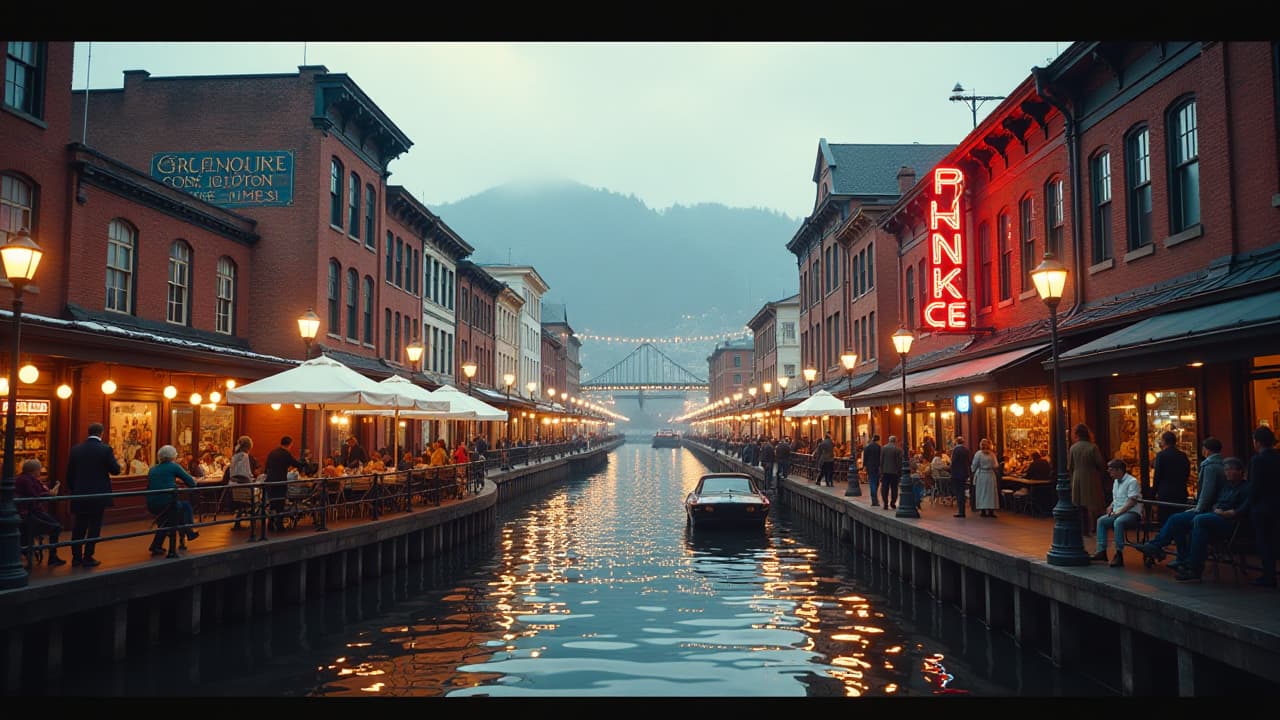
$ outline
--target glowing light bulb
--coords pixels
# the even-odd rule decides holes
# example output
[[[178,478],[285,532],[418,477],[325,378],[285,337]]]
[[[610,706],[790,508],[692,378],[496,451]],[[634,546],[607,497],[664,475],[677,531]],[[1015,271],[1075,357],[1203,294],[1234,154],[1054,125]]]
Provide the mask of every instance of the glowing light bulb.
[[[199,393],[192,393],[189,399],[191,405],[200,405],[203,401],[203,396]]]
[[[21,382],[27,384],[32,384],[39,378],[39,371],[37,367],[30,363],[28,363],[19,368],[18,377]]]
[[[214,390],[209,394],[209,399],[211,404],[216,404],[220,402],[222,398],[221,392]]]
[[[8,381],[6,377],[0,377],[0,396],[7,396],[9,393],[9,388]]]
[[[117,384],[111,379],[107,379],[102,383],[101,388],[103,394],[110,395],[116,392],[117,388]]]
[[[281,404],[279,403],[273,403],[270,405],[273,410],[277,410],[277,411],[281,408]]]
[[[237,385],[236,380],[232,379],[227,379],[225,382],[225,387],[229,390],[234,389]]]
[[[167,399],[171,400],[175,398],[178,393],[178,391],[176,387],[172,385],[167,385],[163,390],[163,396]]]
[[[65,399],[69,398],[72,394],[72,388],[66,384],[61,384],[56,390],[56,395],[61,399]]]

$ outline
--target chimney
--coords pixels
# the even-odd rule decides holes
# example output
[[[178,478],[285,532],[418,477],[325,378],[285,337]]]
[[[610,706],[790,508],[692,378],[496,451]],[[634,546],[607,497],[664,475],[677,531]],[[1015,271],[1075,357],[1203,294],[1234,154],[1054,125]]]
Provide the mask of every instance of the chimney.
[[[127,91],[130,87],[138,84],[144,81],[150,77],[149,71],[143,70],[123,70],[124,80],[124,89]]]
[[[907,166],[901,166],[897,174],[898,187],[900,194],[905,194],[913,187],[916,181],[916,174],[914,170]]]

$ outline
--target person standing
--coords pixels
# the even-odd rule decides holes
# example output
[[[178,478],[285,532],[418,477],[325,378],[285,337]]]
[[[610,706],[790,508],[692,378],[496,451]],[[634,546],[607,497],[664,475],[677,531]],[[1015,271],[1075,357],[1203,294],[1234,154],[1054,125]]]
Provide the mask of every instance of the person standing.
[[[1251,496],[1249,502],[1249,517],[1255,533],[1255,545],[1259,554],[1262,575],[1252,581],[1252,585],[1275,588],[1277,584],[1275,575],[1277,530],[1277,522],[1280,518],[1280,453],[1275,448],[1275,433],[1270,427],[1262,425],[1253,432],[1253,442],[1256,453],[1250,461],[1248,479],[1251,486]]]
[[[347,468],[354,466],[359,467],[369,461],[368,455],[355,436],[349,436],[346,442],[346,446],[343,452],[340,464]]]
[[[1186,455],[1177,448],[1177,436],[1171,430],[1161,434],[1160,441],[1161,450],[1157,453],[1153,465],[1153,482],[1156,499],[1163,502],[1186,504],[1188,496],[1187,485],[1190,475],[1190,462]],[[1158,519],[1162,523],[1180,510],[1172,507],[1158,506]]]
[[[873,434],[871,440],[864,448],[862,454],[862,464],[867,476],[871,499],[872,507],[878,506],[878,492],[882,468],[882,448],[879,442],[880,438],[879,434]]]
[[[829,487],[833,486],[834,460],[834,444],[831,435],[828,431],[817,446],[815,459],[819,467],[819,476],[815,483],[820,485],[824,484]]]
[[[965,488],[970,476],[971,455],[962,436],[957,436],[951,454],[950,475],[957,511],[954,517],[961,518],[966,517],[966,510],[965,506],[966,500]]]
[[[778,485],[789,476],[789,468],[791,461],[792,448],[788,437],[784,436],[775,449],[776,477]]]
[[[880,491],[881,504],[886,509],[896,509],[896,504],[898,499],[900,475],[904,457],[901,448],[896,444],[897,438],[892,435],[887,438],[886,444],[881,448],[880,459],[881,478]]]
[[[66,473],[66,480],[72,496],[70,509],[74,515],[72,542],[88,541],[84,543],[72,545],[72,566],[94,567],[101,564],[94,557],[95,541],[100,535],[102,520],[105,509],[114,504],[110,497],[100,498],[78,497],[113,492],[109,475],[120,475],[122,469],[111,448],[102,441],[104,426],[96,422],[88,425],[88,438],[70,449]]]
[[[970,466],[972,480],[975,509],[979,510],[981,517],[997,518],[995,510],[998,506],[998,481],[997,472],[999,468],[999,461],[992,451],[989,439],[981,438],[979,445],[979,449],[973,456]]]
[[[1094,561],[1107,561],[1107,531],[1114,530],[1116,553],[1110,564],[1111,568],[1123,566],[1123,552],[1125,531],[1141,522],[1141,517],[1136,508],[1141,496],[1141,490],[1137,480],[1128,472],[1124,460],[1114,459],[1107,463],[1108,471],[1113,479],[1112,502],[1107,512],[1098,518],[1096,528],[1097,551],[1090,559]]]
[[[57,544],[62,528],[60,522],[48,512],[47,503],[43,500],[36,500],[31,502],[19,503],[17,507],[23,528],[27,529],[28,544],[37,536],[47,536],[50,543]],[[16,498],[42,498],[56,495],[58,487],[56,482],[51,489],[46,487],[39,477],[42,466],[39,460],[33,458],[22,462],[22,472],[14,478]],[[57,556],[57,547],[51,547],[46,564],[51,567],[63,565],[67,562]]]
[[[764,484],[766,488],[772,488],[774,484],[773,472],[776,458],[776,450],[771,440],[762,438],[761,442],[760,457],[761,466],[763,469]]]
[[[1086,535],[1096,518],[1102,514],[1104,503],[1102,489],[1099,478],[1101,473],[1107,472],[1105,462],[1097,446],[1090,440],[1091,432],[1087,425],[1082,423],[1075,426],[1074,431],[1076,441],[1068,450],[1068,470],[1071,480],[1072,503],[1086,513],[1088,521],[1081,525]]]
[[[270,505],[269,528],[274,531],[283,531],[283,521],[280,517],[287,494],[288,471],[292,468],[303,470],[303,463],[292,455],[290,448],[293,439],[287,435],[281,438],[279,446],[268,453],[265,464],[266,495]]]

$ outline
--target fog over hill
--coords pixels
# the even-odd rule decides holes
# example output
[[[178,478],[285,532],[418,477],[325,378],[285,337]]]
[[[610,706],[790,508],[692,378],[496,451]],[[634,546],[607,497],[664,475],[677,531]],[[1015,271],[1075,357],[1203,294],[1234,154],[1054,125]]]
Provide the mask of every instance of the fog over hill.
[[[765,208],[732,208],[717,204],[676,205],[659,211],[648,207],[637,197],[589,187],[571,181],[557,180],[503,185],[453,203],[432,207],[476,251],[471,259],[479,264],[531,264],[551,287],[543,302],[566,304],[569,322],[576,332],[610,336],[663,337],[705,335],[740,330],[765,302],[795,295],[798,281],[795,257],[784,248],[802,221]],[[581,355],[584,380],[607,370],[635,349],[635,345],[584,340]],[[673,360],[703,379],[707,373],[706,359],[715,345],[714,341],[657,345]],[[674,406],[675,401],[664,401],[660,407]]]

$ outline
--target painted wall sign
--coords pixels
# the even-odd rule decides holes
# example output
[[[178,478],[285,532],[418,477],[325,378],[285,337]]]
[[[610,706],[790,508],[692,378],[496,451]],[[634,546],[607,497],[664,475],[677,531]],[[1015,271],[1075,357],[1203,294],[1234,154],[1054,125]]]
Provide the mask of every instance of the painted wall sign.
[[[224,207],[285,206],[292,204],[294,168],[293,152],[289,150],[276,151],[188,152],[166,152],[153,155],[151,173],[154,179],[212,204]]]
[[[49,414],[49,400],[27,400],[19,399],[16,403],[15,413],[20,414]],[[8,400],[0,401],[0,413],[7,413],[8,409]]]
[[[965,243],[961,203],[964,186],[964,176],[961,170],[953,168],[938,168],[934,170],[933,191],[929,216],[929,273],[926,300],[921,309],[921,325],[935,332],[969,332],[971,324],[965,269]]]

